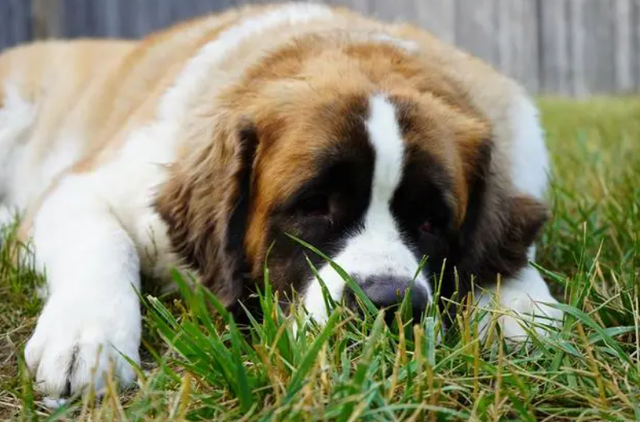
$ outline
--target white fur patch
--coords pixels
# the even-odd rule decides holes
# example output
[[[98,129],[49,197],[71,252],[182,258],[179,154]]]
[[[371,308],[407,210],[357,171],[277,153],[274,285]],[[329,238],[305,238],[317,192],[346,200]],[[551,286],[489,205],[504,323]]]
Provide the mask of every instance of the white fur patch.
[[[545,335],[547,331],[544,326],[552,327],[557,326],[562,322],[563,312],[544,304],[558,304],[556,299],[552,296],[547,285],[537,270],[529,266],[521,271],[519,275],[503,281],[498,292],[497,286],[492,286],[485,291],[476,293],[478,309],[483,310],[488,310],[489,314],[479,321],[479,332],[482,338],[487,335],[492,316],[492,312],[501,328],[503,335],[508,341],[516,343],[526,342],[528,338],[528,330],[533,331],[540,335]],[[494,302],[497,297],[498,303]]]
[[[42,162],[40,166],[40,178],[37,189],[37,193],[31,193],[31,198],[40,195],[40,191],[46,189],[55,177],[75,163],[80,158],[82,141],[70,135],[61,135],[51,150],[47,152],[47,156]],[[24,198],[25,203],[28,198]]]
[[[46,190],[56,175],[74,163],[80,156],[80,141],[71,136],[61,135],[53,144],[53,148],[42,157],[42,151],[38,150],[38,141],[31,138],[31,127],[36,121],[38,106],[23,99],[19,92],[17,87],[9,83],[5,83],[5,92],[4,105],[0,112],[0,197],[6,205],[22,211]]]
[[[48,299],[38,321],[36,328],[25,349],[25,357],[28,365],[35,374],[38,388],[49,395],[60,396],[69,384],[73,393],[91,383],[99,392],[104,386],[104,372],[111,370],[122,385],[129,385],[136,377],[133,370],[120,353],[139,363],[138,351],[141,333],[141,317],[136,289],[140,288],[138,256],[132,241],[105,203],[85,177],[70,176],[44,201],[34,221],[33,240],[36,247],[36,264],[47,276]]]
[[[417,42],[410,40],[400,38],[384,33],[374,33],[371,37],[371,39],[380,43],[387,44],[397,47],[410,53],[414,53],[420,50],[420,46]]]
[[[375,96],[370,99],[370,113],[366,125],[370,140],[375,152],[375,161],[370,204],[364,219],[364,229],[348,240],[344,250],[333,259],[348,273],[364,279],[370,276],[389,275],[412,280],[419,266],[416,257],[403,242],[390,208],[393,195],[400,183],[403,171],[404,142],[396,118],[394,106],[383,96]],[[328,317],[324,302],[320,283],[314,278],[310,283],[304,295],[304,304],[311,317],[321,323]],[[338,302],[344,293],[345,281],[328,265],[324,265],[319,271],[320,278],[324,281],[332,298]],[[431,299],[432,295],[429,284],[423,275],[419,275],[415,283],[425,289]]]
[[[514,185],[519,191],[529,194],[536,198],[541,199],[545,196],[548,184],[549,168],[549,158],[541,125],[539,121],[537,107],[524,95],[519,95],[510,111],[510,123],[512,127],[512,141],[511,145],[512,155],[512,177]]]
[[[15,199],[18,190],[26,190],[24,179],[18,189],[17,170],[26,164],[24,160],[28,133],[36,118],[36,106],[23,99],[15,85],[5,82],[4,87],[5,96],[2,100],[3,105],[0,109],[0,201],[4,202],[9,206],[21,206]]]

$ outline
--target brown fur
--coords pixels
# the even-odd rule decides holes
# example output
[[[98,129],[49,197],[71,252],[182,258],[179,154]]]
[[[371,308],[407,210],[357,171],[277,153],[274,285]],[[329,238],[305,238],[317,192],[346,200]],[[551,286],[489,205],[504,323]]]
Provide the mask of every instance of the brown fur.
[[[241,295],[244,287],[242,283],[244,257],[242,250],[244,235],[244,223],[239,232],[232,232],[231,217],[245,194],[241,181],[251,169],[255,139],[251,128],[240,121],[228,122],[228,126],[217,128],[215,139],[204,150],[172,168],[172,178],[163,186],[155,206],[169,227],[169,235],[178,254],[187,265],[198,270],[204,284],[213,289],[224,303],[231,304]]]

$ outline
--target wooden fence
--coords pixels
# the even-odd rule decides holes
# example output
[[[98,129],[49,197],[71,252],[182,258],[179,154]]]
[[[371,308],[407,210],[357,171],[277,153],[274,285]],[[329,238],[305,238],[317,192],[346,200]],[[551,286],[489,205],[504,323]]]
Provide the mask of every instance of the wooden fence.
[[[325,0],[334,4],[343,4],[387,20],[404,20],[419,24],[443,38],[487,60],[506,73],[521,81],[533,92],[577,96],[605,93],[623,94],[640,91],[640,0]],[[153,30],[185,18],[242,4],[265,1],[257,0],[0,0],[0,49],[35,38],[97,36],[122,37],[139,37]]]

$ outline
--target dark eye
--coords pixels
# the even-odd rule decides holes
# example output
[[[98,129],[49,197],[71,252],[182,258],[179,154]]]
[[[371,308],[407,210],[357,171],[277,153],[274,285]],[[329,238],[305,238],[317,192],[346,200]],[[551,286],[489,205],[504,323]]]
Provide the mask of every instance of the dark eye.
[[[328,216],[330,213],[330,203],[328,195],[322,194],[316,194],[306,198],[299,203],[298,209],[299,213],[304,216],[311,217],[319,217]]]
[[[433,232],[433,227],[431,221],[427,220],[426,219],[419,227],[419,231],[421,235],[426,234],[432,234]]]

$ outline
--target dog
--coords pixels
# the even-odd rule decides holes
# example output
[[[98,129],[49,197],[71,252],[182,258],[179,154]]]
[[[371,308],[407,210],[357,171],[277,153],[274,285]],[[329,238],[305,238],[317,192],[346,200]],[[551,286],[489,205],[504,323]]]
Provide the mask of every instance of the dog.
[[[10,50],[0,55],[0,215],[22,214],[20,238],[32,245],[36,268],[46,274],[45,305],[24,354],[39,389],[51,396],[74,394],[91,385],[101,391],[109,367],[123,387],[135,381],[135,372],[123,356],[139,363],[141,312],[137,292],[144,274],[169,289],[171,268],[190,270],[228,307],[247,297],[262,281],[263,266],[267,264],[274,289],[285,293],[296,291],[309,316],[321,324],[328,317],[321,285],[306,259],[312,261],[333,300],[348,300],[352,292],[332,266],[291,239],[292,235],[317,247],[348,272],[377,306],[394,306],[410,290],[417,313],[433,300],[436,279],[442,278],[442,294],[475,286],[479,305],[489,305],[498,286],[499,323],[506,337],[521,341],[528,334],[516,316],[529,314],[535,323],[562,317],[544,280],[529,261],[535,259],[534,243],[549,214],[544,201],[548,180],[549,159],[535,105],[521,86],[477,59],[411,25],[383,23],[345,9],[316,4],[296,3],[242,8],[185,22],[137,41],[91,40],[37,42]],[[424,256],[427,264],[415,275]]]

